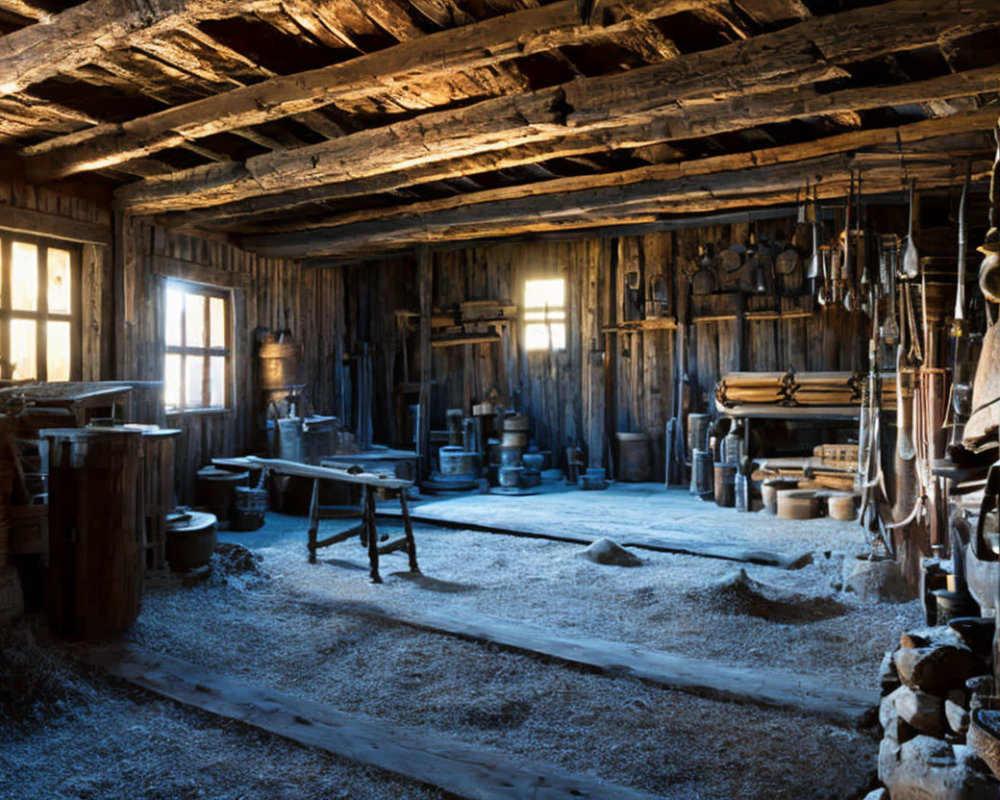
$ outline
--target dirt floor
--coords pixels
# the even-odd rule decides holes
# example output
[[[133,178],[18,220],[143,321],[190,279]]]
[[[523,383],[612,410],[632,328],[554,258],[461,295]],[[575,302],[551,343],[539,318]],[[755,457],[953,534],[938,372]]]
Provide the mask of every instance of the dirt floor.
[[[854,730],[805,714],[716,701],[524,654],[371,618],[356,611],[362,603],[390,612],[411,609],[483,614],[575,636],[585,635],[762,670],[778,668],[837,686],[875,688],[878,662],[904,629],[920,623],[919,605],[866,602],[840,590],[843,562],[866,548],[859,526],[825,520],[785,523],[763,513],[740,514],[644,484],[589,493],[573,491],[519,498],[471,496],[416,505],[421,515],[627,539],[632,532],[742,545],[791,554],[812,550],[813,562],[798,571],[635,549],[644,562],[635,569],[590,563],[576,544],[417,525],[416,535],[423,578],[409,576],[402,552],[383,557],[383,585],[368,583],[366,556],[356,539],[321,551],[318,565],[306,563],[305,520],[271,513],[266,528],[251,534],[225,533],[220,538],[247,546],[258,558],[219,560],[212,578],[192,586],[167,575],[150,576],[141,617],[128,637],[144,646],[234,676],[349,711],[405,724],[637,789],[670,800],[863,798],[875,772],[876,743],[870,731]],[[22,641],[14,649],[56,678],[38,687],[40,721],[0,716],[0,798],[353,798],[444,798],[441,792],[191,710],[95,676]],[[324,520],[321,537],[354,523]],[[380,533],[398,534],[400,524],[380,521]],[[732,580],[742,567],[751,583]]]

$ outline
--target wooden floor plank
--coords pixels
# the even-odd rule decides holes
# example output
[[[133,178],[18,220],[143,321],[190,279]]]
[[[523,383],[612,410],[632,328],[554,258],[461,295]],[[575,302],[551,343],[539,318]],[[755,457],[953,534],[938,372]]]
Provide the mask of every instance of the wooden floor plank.
[[[727,543],[710,543],[687,539],[676,539],[658,534],[646,534],[636,532],[620,543],[624,546],[654,551],[720,559],[787,569],[799,569],[811,562],[811,553],[807,550],[794,556]],[[573,535],[548,533],[521,527],[517,528],[486,525],[469,521],[446,519],[411,513],[411,522],[458,530],[468,530],[529,538],[536,538],[585,545],[591,544],[601,537],[584,533]],[[401,520],[401,512],[393,508],[383,508],[376,511],[376,518]]]
[[[615,675],[626,675],[667,688],[727,701],[795,710],[820,716],[840,724],[857,725],[879,702],[879,693],[873,689],[840,687],[802,675],[769,668],[754,668],[726,665],[711,661],[640,648],[630,644],[589,637],[570,637],[527,624],[466,612],[423,610],[390,611],[368,603],[337,604],[329,604],[337,612],[352,611],[388,621],[477,641],[495,644],[580,665]]]
[[[498,751],[437,736],[419,729],[338,711],[330,707],[276,691],[243,683],[221,674],[212,673],[190,663],[131,644],[123,644],[106,647],[81,645],[72,650],[77,658],[112,675],[176,701],[260,728],[300,743],[438,787],[454,795],[479,800],[656,800],[650,795],[583,775],[573,775],[553,766],[521,760]]]

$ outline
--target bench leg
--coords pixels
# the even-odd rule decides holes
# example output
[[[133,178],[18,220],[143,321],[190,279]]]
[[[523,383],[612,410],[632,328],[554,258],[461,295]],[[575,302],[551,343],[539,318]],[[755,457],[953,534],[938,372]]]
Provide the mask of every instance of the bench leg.
[[[400,503],[409,560],[410,573],[419,573],[420,571],[418,566],[415,541],[405,493],[406,489],[401,489],[399,492]]]
[[[316,547],[318,531],[319,517],[319,478],[313,480],[312,492],[311,496],[309,516],[308,541],[308,547],[309,553],[308,560],[310,564],[316,564]]]
[[[375,494],[371,487],[365,486],[364,491],[364,513],[363,530],[367,531],[368,550],[370,563],[370,575],[372,583],[382,583],[379,573],[379,563],[378,542],[375,521]]]

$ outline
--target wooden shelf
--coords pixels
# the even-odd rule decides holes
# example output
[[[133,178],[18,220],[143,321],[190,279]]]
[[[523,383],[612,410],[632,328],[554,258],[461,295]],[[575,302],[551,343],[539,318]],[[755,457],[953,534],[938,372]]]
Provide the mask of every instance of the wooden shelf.
[[[500,342],[502,338],[498,333],[491,335],[474,335],[466,336],[462,335],[434,338],[431,339],[431,348],[439,348],[470,344],[480,344]]]

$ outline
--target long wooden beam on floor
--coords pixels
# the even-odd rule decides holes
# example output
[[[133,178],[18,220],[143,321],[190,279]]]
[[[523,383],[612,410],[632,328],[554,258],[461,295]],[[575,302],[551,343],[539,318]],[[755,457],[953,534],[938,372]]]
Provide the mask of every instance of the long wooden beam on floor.
[[[741,107],[756,94],[782,92],[794,97],[797,89],[847,75],[845,67],[858,61],[929,44],[999,25],[992,0],[896,0],[880,6],[809,19],[781,30],[615,75],[580,79],[546,89],[487,100],[466,107],[430,113],[387,126],[362,131],[319,144],[252,157],[245,162],[182,171],[167,179],[141,182],[124,187],[118,193],[121,204],[139,214],[199,207],[265,194],[275,194],[328,182],[360,178],[479,153],[492,154],[515,146],[545,143],[549,159],[563,154],[559,142],[569,134],[609,135],[616,130],[644,125],[673,127],[695,109],[710,109],[713,120],[722,112],[723,101],[738,101]]]
[[[351,714],[285,693],[250,685],[170,656],[155,653],[133,644],[109,646],[78,646],[72,650],[78,659],[125,681],[187,705],[259,728],[299,743],[437,787],[459,797],[483,800],[654,800],[651,795],[584,775],[576,775],[543,763],[520,760],[496,750],[449,739],[418,728],[386,722],[356,714]]]
[[[531,625],[468,612],[407,609],[390,611],[368,603],[326,604],[338,613],[351,611],[382,620],[506,647],[580,665],[617,676],[625,675],[670,689],[719,700],[787,709],[814,714],[841,724],[856,725],[877,705],[880,695],[877,690],[857,687],[838,687],[827,681],[768,667],[757,668],[725,665],[714,661],[690,658],[661,651],[643,649],[630,644],[591,637],[572,637]]]
[[[810,563],[812,553],[807,551],[794,556],[724,543],[709,543],[693,541],[689,539],[675,539],[657,534],[633,533],[619,544],[651,551],[714,558],[792,570],[801,568]],[[411,522],[458,530],[465,530],[548,540],[588,546],[602,537],[595,535],[579,534],[575,535],[550,533],[521,528],[491,526],[468,521],[445,519],[410,513]],[[390,509],[381,509],[376,512],[376,518],[401,520],[401,513]]]

